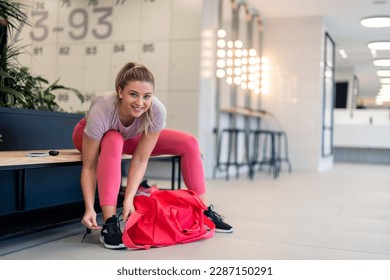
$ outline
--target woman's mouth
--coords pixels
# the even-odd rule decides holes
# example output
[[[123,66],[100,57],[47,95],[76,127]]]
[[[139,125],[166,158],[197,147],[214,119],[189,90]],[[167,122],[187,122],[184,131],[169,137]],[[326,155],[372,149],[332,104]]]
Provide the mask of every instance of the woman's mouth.
[[[131,106],[134,111],[138,113],[142,111],[143,109],[143,107],[135,106]]]

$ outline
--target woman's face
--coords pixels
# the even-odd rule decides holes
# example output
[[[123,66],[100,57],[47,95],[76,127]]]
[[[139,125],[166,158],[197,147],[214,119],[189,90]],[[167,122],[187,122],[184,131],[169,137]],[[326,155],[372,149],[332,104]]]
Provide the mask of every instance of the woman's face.
[[[121,101],[120,104],[120,112],[126,116],[130,116],[136,118],[140,116],[150,108],[152,100],[153,90],[153,86],[150,82],[130,81],[124,88],[119,90],[118,94]]]

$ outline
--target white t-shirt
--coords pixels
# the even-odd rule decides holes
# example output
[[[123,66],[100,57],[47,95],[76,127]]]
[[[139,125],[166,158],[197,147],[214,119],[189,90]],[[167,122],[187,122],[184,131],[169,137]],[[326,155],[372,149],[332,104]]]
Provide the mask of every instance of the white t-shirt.
[[[95,97],[92,101],[89,110],[86,115],[87,124],[84,131],[86,135],[95,140],[101,140],[105,133],[110,130],[115,130],[120,132],[123,136],[125,140],[130,139],[141,133],[140,128],[142,124],[144,115],[135,119],[131,125],[126,127],[120,122],[116,100],[116,92],[111,92]],[[153,96],[152,103],[152,111],[154,122],[148,131],[159,131],[166,126],[166,108],[157,97]]]

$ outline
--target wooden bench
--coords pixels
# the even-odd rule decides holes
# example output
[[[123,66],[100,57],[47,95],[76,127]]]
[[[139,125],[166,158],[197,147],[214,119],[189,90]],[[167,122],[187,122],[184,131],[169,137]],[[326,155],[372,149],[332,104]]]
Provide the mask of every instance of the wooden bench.
[[[13,151],[0,151],[0,171],[12,170],[17,172],[17,177],[18,177],[16,189],[17,197],[17,210],[25,210],[25,203],[26,183],[28,178],[28,174],[27,170],[41,168],[52,168],[64,166],[76,166],[82,164],[81,153],[75,149],[60,149],[58,156],[30,157],[26,156],[27,153],[36,152],[48,152],[48,150],[35,150]],[[172,165],[171,182],[171,188],[175,189],[176,185],[179,190],[181,187],[181,175],[180,156],[170,155],[161,155],[159,156],[152,156],[149,160],[156,161],[170,161]],[[128,155],[122,155],[122,161],[131,160],[132,156]]]

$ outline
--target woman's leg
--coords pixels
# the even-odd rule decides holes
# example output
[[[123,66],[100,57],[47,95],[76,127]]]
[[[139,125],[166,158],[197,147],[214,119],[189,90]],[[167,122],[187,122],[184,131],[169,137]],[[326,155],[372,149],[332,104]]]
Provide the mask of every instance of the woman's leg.
[[[152,153],[153,156],[165,154],[170,154],[180,156],[181,160],[181,167],[183,179],[188,189],[197,193],[198,195],[203,196],[206,191],[203,164],[197,139],[191,134],[181,131],[170,129],[163,129],[160,134],[159,138]],[[124,148],[124,153],[129,154],[133,154],[137,143],[141,137],[137,137],[132,139],[125,141]]]
[[[124,140],[122,135],[116,131],[108,131],[102,138],[100,146],[100,152],[97,169],[97,180],[99,199],[103,214],[104,221],[116,214],[117,201],[121,183],[121,162]]]
[[[86,119],[84,118],[77,123],[73,131],[72,138],[74,146],[81,152],[82,150],[82,140],[84,133],[84,129],[86,125]]]
[[[116,208],[118,195],[121,183],[121,160],[124,140],[121,134],[116,131],[108,131],[102,138],[100,146],[100,152],[97,169],[97,180],[99,199],[103,214],[103,220],[106,221],[106,219],[111,217],[116,214]],[[80,151],[82,151],[82,139],[86,122],[84,118],[76,125],[72,136],[75,147]]]

